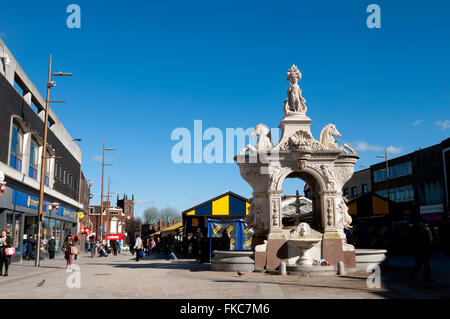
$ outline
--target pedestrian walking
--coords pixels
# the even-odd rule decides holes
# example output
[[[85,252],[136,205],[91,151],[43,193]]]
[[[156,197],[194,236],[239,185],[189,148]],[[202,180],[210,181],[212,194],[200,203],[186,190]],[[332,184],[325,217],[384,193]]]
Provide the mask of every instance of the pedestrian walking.
[[[117,240],[114,240],[112,244],[113,252],[114,256],[117,256],[117,253],[119,248],[119,244]]]
[[[37,235],[35,234],[29,237],[27,241],[27,247],[29,254],[29,259],[30,257],[33,261],[35,259],[36,253],[36,248],[37,240],[36,242]]]
[[[175,240],[173,236],[169,236],[168,241],[168,250],[169,248],[168,258],[166,259],[171,260],[169,259],[177,260],[177,258],[175,254]]]
[[[11,257],[15,252],[13,247],[11,238],[7,235],[6,231],[2,231],[0,239],[0,276],[8,276],[8,271]],[[3,272],[3,265],[5,269],[4,275]]]
[[[55,255],[56,247],[56,241],[54,236],[52,236],[48,242],[47,246],[48,246],[49,259],[54,259]]]
[[[199,251],[199,242],[198,235],[196,234],[194,234],[191,239],[192,254],[194,259],[196,259],[196,261],[199,261],[200,256]]]
[[[428,227],[424,219],[414,221],[412,229],[412,242],[414,250],[414,265],[411,271],[410,276],[410,280],[413,281],[417,273],[423,264],[424,270],[424,280],[428,282],[432,282],[431,275],[430,263],[430,259],[432,255],[432,251],[433,237],[431,231]]]
[[[92,258],[95,258],[96,250],[97,250],[96,245],[95,241],[94,243],[94,238],[92,237],[89,242],[91,255]]]
[[[76,246],[77,250],[77,254],[74,254],[74,259],[77,260],[78,252],[79,252],[81,247],[80,248],[80,244],[79,241],[78,236],[74,236],[73,239],[74,237],[74,245]]]
[[[189,242],[188,237],[186,234],[184,237],[183,235],[182,242],[182,256],[184,259],[187,255],[189,250]]]
[[[142,239],[141,239],[139,234],[138,236],[137,234],[135,243],[134,248],[136,252],[136,262],[138,262],[139,261],[141,256],[140,255],[143,248]]]
[[[76,247],[74,244],[73,239],[70,235],[68,236],[67,236],[64,243],[63,242],[63,247],[62,247],[66,261],[66,268],[68,268],[72,263],[72,256],[74,253],[76,249]]]

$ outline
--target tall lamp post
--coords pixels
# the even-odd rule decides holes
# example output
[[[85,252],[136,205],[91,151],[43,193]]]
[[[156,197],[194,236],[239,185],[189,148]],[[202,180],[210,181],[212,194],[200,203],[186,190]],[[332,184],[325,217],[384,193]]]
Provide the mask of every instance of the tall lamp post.
[[[379,158],[383,158],[385,159],[386,171],[386,177],[387,189],[388,207],[388,213],[389,215],[389,210],[390,196],[389,179],[389,174],[388,161],[387,152],[387,148],[385,148],[385,155],[383,156],[375,156]]]
[[[64,101],[50,101],[50,88],[55,86],[57,84],[53,81],[51,81],[51,76],[72,76],[72,73],[62,73],[64,72],[53,73],[51,72],[52,66],[52,55],[50,55],[48,74],[47,90],[46,99],[45,115],[44,124],[44,134],[42,156],[41,165],[40,188],[39,198],[38,217],[38,227],[37,248],[35,262],[35,266],[38,267],[40,266],[40,256],[41,234],[41,227],[43,215],[44,188],[45,180],[45,163],[47,158],[52,158],[52,156],[48,157],[46,156],[47,142],[48,121],[49,113],[49,102],[55,102],[64,103]]]
[[[114,164],[106,164],[105,161],[105,151],[110,151],[117,150],[114,148],[105,148],[105,141],[103,141],[103,147],[102,166],[102,174],[101,193],[101,200],[100,219],[100,228],[99,226],[100,231],[100,235],[101,243],[103,243],[103,232],[104,228],[103,221],[103,213],[104,187],[104,167],[107,166],[111,166]]]
[[[110,184],[112,184],[116,183],[115,181],[111,181],[109,175],[108,178],[108,195],[104,197],[108,198],[107,199],[108,206],[106,209],[108,212],[106,216],[106,225],[110,225],[109,213],[109,209],[111,206],[111,194],[116,194],[110,192]],[[111,231],[109,227],[108,228],[108,232],[111,233]],[[105,228],[105,232],[106,234],[106,230]],[[105,240],[107,241],[107,237]]]

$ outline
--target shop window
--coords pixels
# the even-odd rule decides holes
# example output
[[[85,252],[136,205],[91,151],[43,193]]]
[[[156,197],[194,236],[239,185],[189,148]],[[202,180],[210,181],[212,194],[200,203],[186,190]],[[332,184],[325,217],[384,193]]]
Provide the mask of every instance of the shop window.
[[[363,184],[362,187],[362,193],[364,193],[364,194],[368,192],[368,188],[367,184]]]
[[[10,166],[14,168],[19,171],[22,171],[22,166],[23,134],[24,136],[23,131],[20,127],[16,122],[13,122],[13,126],[12,137],[10,155]]]
[[[51,231],[51,235],[55,237],[56,242],[56,246],[60,249],[62,244],[61,239],[61,221],[59,220],[51,219],[50,222]]]
[[[57,180],[59,179],[58,172],[59,174],[59,168],[58,170],[59,165],[58,167],[58,162],[55,161],[55,170],[53,176],[54,176],[53,178]]]

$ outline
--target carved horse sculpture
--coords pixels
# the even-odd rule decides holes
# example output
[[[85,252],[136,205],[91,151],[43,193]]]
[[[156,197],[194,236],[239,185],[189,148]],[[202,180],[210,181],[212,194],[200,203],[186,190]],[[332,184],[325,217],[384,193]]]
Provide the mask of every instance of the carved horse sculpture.
[[[262,124],[258,124],[256,127],[255,131],[249,136],[253,137],[258,136],[258,140],[255,148],[252,145],[248,144],[245,148],[240,151],[239,155],[243,155],[249,150],[253,153],[259,153],[262,151],[266,151],[272,148],[272,145],[270,137],[270,131],[266,125]]]
[[[337,141],[333,139],[335,138],[333,137],[339,138],[342,136],[336,128],[334,124],[327,124],[322,130],[320,134],[320,143],[327,149],[337,149],[343,152],[349,153],[349,152],[345,150],[348,149],[351,153],[356,154],[356,152],[350,147],[346,144],[343,144],[343,146],[338,146]]]

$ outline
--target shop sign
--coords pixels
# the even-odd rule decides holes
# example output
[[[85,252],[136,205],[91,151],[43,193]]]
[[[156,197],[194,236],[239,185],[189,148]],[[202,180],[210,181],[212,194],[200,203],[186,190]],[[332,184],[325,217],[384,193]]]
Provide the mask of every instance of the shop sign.
[[[90,233],[91,231],[89,227],[84,227],[86,228],[81,228],[81,233]]]
[[[108,236],[108,240],[121,240],[125,239],[125,235],[123,234],[109,234]]]
[[[60,208],[56,213],[56,215],[57,215],[73,219],[75,215],[74,212],[64,207],[63,206],[61,210],[61,205]]]
[[[439,213],[443,213],[444,209],[443,208],[443,204],[437,204],[433,205],[428,205],[420,206],[420,214],[428,214]]]
[[[13,196],[12,203],[20,206],[25,207],[36,210],[38,210],[39,206],[39,199],[33,196],[14,190]],[[48,202],[44,201],[43,206],[44,213],[47,209],[47,203]]]
[[[84,213],[82,212],[78,212],[77,214],[80,219],[84,218]]]

